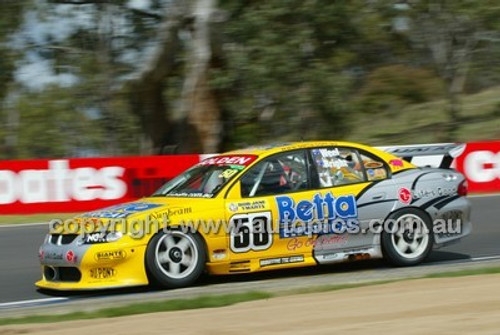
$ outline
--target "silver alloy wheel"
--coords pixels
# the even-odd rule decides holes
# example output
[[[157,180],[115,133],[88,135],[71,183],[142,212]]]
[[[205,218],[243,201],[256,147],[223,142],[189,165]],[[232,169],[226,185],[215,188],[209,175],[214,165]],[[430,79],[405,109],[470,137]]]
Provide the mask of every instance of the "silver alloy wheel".
[[[429,231],[424,221],[419,216],[412,214],[405,214],[397,219],[391,235],[391,241],[396,252],[401,256],[407,259],[417,258],[425,252],[429,243]]]
[[[167,277],[175,279],[182,279],[187,277],[195,270],[199,255],[195,242],[191,236],[178,231],[172,231],[167,234],[163,235],[157,242],[155,250],[155,260],[159,268]]]

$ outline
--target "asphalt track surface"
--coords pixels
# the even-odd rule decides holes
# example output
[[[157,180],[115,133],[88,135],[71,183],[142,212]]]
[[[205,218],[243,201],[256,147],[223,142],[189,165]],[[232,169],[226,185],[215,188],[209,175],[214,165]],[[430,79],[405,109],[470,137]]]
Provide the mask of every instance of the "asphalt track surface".
[[[51,295],[38,291],[33,284],[40,278],[40,270],[37,254],[38,248],[47,232],[47,225],[22,225],[18,226],[0,226],[0,307],[7,307],[11,303],[64,296],[66,300],[68,294],[55,293]],[[481,259],[498,256],[500,259],[500,195],[469,198],[472,204],[473,233],[457,244],[433,251],[426,262],[428,264],[440,264]],[[199,286],[206,286],[209,294],[211,284],[227,283],[229,285],[262,279],[275,279],[297,277],[307,282],[308,277],[326,275],[336,272],[342,273],[361,270],[381,270],[389,268],[383,261],[365,261],[361,262],[296,269],[275,271],[253,274],[230,276],[206,276],[200,281]],[[151,291],[151,288],[137,288],[70,294],[69,299],[99,296],[131,295]]]

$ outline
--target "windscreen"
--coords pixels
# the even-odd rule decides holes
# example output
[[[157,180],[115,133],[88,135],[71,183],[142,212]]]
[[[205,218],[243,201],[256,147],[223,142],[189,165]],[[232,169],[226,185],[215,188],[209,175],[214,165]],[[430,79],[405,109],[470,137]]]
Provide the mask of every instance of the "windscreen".
[[[206,159],[165,184],[157,191],[152,196],[190,197],[209,198],[214,196],[231,180],[255,160],[257,156],[249,155],[243,155],[233,156],[224,155],[222,156],[217,156]]]

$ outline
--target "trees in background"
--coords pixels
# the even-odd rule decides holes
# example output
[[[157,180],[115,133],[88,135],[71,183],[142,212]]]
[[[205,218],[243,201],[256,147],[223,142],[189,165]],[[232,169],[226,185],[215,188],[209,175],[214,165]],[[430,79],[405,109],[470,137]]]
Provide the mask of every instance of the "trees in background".
[[[228,117],[227,121],[231,140],[238,145],[252,144],[257,137],[265,142],[279,138],[283,140],[321,138],[341,138],[348,130],[347,121],[350,110],[347,101],[352,88],[359,74],[359,64],[369,43],[363,31],[365,13],[362,1],[243,1],[227,0],[220,5],[229,13],[230,18],[222,27],[224,42],[223,47],[226,63],[223,68],[212,70],[211,75],[213,84],[220,93],[221,103]]]
[[[464,93],[466,82],[469,75],[470,67],[477,53],[492,52],[491,43],[500,43],[499,24],[500,7],[497,1],[491,0],[478,2],[463,0],[459,1],[445,0],[421,0],[412,2],[408,9],[408,13],[411,20],[411,25],[408,30],[408,37],[412,44],[412,48],[416,50],[422,49],[426,51],[428,55],[427,63],[432,66],[445,85],[445,93],[448,104],[447,110],[448,120],[442,139],[449,141],[455,139],[457,128],[461,121],[460,108],[460,95]]]
[[[19,122],[19,115],[15,111],[7,109],[5,101],[9,87],[12,83],[14,79],[15,61],[18,55],[16,51],[9,47],[8,43],[11,35],[15,33],[22,21],[22,14],[26,1],[22,0],[7,0],[2,2],[0,13],[0,115],[2,118],[3,127],[0,128],[0,137],[4,139],[0,144],[0,152],[6,157],[16,157],[15,149],[19,145],[16,134],[16,129]]]
[[[324,138],[342,138],[367,117],[393,117],[406,105],[447,97],[447,126],[443,131],[443,140],[453,140],[457,125],[461,122],[459,97],[465,89],[484,88],[498,83],[498,77],[488,68],[498,68],[497,6],[494,1],[477,3],[469,1],[419,0],[405,2],[354,0],[349,1],[181,0],[26,0],[1,2],[0,7],[0,77],[0,117],[5,125],[0,131],[0,157],[46,157],[174,152],[213,152],[261,142]]]

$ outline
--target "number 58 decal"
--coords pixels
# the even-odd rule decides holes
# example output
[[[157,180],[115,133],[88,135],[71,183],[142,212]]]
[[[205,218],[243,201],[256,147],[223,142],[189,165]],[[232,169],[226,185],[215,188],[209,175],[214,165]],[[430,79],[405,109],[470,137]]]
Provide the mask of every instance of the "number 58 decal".
[[[268,249],[272,244],[272,238],[273,240],[271,221],[272,221],[270,212],[259,212],[261,213],[237,214],[231,217],[230,222],[231,231],[230,236],[230,247],[233,252],[238,253],[246,252],[250,250],[259,251]]]

